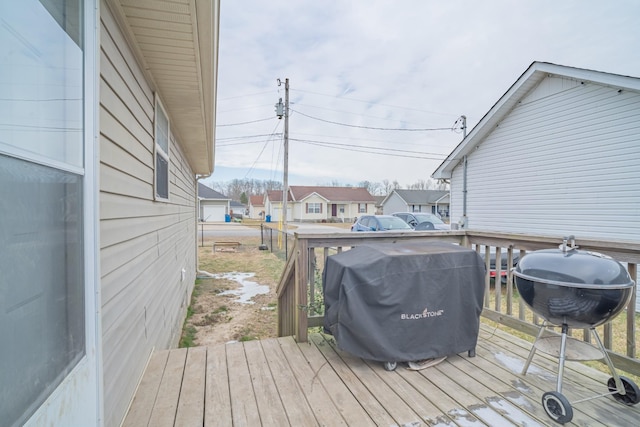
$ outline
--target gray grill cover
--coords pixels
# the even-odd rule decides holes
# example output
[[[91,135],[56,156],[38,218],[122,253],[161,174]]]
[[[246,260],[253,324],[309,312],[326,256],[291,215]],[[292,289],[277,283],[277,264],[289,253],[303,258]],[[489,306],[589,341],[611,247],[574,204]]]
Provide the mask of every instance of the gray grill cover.
[[[328,257],[323,274],[323,284],[325,308],[324,328],[334,336],[339,348],[364,359],[388,362],[413,361],[449,355],[475,349],[483,300],[485,267],[482,258],[473,250],[452,244],[439,242],[405,242],[365,245]]]

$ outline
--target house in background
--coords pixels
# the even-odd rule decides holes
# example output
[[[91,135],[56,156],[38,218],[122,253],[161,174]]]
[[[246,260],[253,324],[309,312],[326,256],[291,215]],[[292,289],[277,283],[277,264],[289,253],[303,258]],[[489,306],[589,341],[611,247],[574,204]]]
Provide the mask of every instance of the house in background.
[[[443,218],[449,218],[449,191],[431,190],[404,190],[396,189],[386,196],[382,203],[382,210],[383,214],[391,214],[397,212],[419,212],[436,214]]]
[[[364,188],[312,186],[290,186],[288,194],[288,221],[314,222],[325,221],[345,221],[350,222],[359,215],[366,214],[374,214],[376,199]],[[282,201],[283,191],[268,191],[265,197],[265,209],[266,215],[270,215],[272,221],[278,221],[282,210]]]
[[[374,196],[375,201],[376,199],[375,206],[375,214],[379,215],[382,214],[383,214],[383,202],[386,198],[386,196]]]
[[[264,200],[265,220],[268,220],[272,222],[276,222],[280,220],[282,214],[283,206],[282,200],[283,200],[283,190],[271,190],[266,192]],[[291,195],[289,192],[287,199],[287,221],[291,221],[293,219],[292,212],[293,212]]]
[[[217,0],[179,2],[118,0],[33,0],[0,3],[0,85],[2,122],[0,135],[0,319],[0,412],[4,426],[120,426],[152,351],[176,346],[196,277],[197,178],[213,172],[219,16],[220,5]]]
[[[578,238],[640,240],[640,98],[640,78],[619,75],[534,61],[456,148],[449,155],[433,174],[433,178],[450,180],[452,220],[471,229],[560,236],[574,235]]]
[[[249,197],[249,218],[254,219],[260,219],[265,220],[265,195],[255,195]]]
[[[219,192],[199,182],[198,185],[198,205],[199,219],[203,222],[225,222],[225,216],[230,213],[231,207],[231,199]]]
[[[229,212],[232,217],[237,219],[241,219],[245,217],[248,213],[247,212],[247,206],[237,201],[231,200],[230,203],[230,210]]]
[[[352,222],[358,215],[375,213],[375,199],[366,188],[352,187],[308,186],[290,186],[289,189],[293,203],[293,220],[298,221],[308,221],[313,222],[325,220]]]

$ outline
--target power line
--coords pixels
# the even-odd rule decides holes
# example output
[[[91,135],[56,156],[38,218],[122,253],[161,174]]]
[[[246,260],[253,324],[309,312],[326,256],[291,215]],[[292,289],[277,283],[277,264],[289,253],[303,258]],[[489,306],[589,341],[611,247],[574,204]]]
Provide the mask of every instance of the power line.
[[[313,105],[302,103],[292,103],[296,106],[301,106],[310,108],[330,111],[336,113],[348,114],[363,117],[369,118],[377,120],[386,121],[398,122],[398,119],[394,118],[387,118],[376,116],[364,114],[359,114],[352,111],[338,110],[334,108],[325,107],[321,107]],[[404,121],[408,124],[409,122]]]
[[[248,170],[244,177],[245,180],[253,170],[254,168],[267,146],[273,139],[277,134],[276,135],[276,130],[280,124],[280,120],[279,122],[278,120],[271,134],[271,138],[268,139],[265,143],[252,165]]]
[[[264,140],[259,140],[253,141],[241,142],[222,144],[216,144],[216,147],[222,148],[223,147],[233,147],[241,145],[255,144],[264,142],[268,142],[272,140],[271,139],[268,139]]]
[[[235,126],[248,124],[260,122],[264,121],[271,120],[274,118],[272,117],[266,117],[268,118],[259,119],[251,121],[235,123],[226,124],[222,124],[220,125],[216,124],[216,127],[222,127]]]
[[[242,98],[244,97],[260,95],[265,94],[273,94],[273,91],[271,90],[269,91],[260,92],[249,94],[241,95],[223,98],[218,98],[218,101],[224,101],[232,99]]]
[[[340,100],[346,100],[368,104],[372,104],[371,100],[364,100],[353,98],[348,97],[325,94],[317,92],[295,89],[294,92],[298,92],[311,94],[328,97]],[[410,107],[399,106],[390,104],[376,103],[372,105],[378,105],[388,107],[397,108],[439,115],[446,116],[456,116],[459,114],[437,112],[428,110],[424,110]]]
[[[382,155],[407,158],[431,160],[442,160],[447,156],[442,154],[421,152],[406,150],[390,149],[377,147],[357,146],[353,146],[346,144],[333,143],[322,141],[295,139],[290,139],[293,141],[319,146],[327,148],[340,149],[340,150]],[[408,153],[406,154],[397,154],[399,153]],[[371,150],[379,150],[377,151],[369,151]],[[431,156],[438,156],[436,157],[429,157]]]
[[[326,144],[306,141],[303,142],[303,143],[329,148],[337,149],[347,151],[357,152],[369,154],[375,154],[396,157],[415,159],[430,160],[437,160],[439,161],[443,159],[440,159],[430,157],[416,156],[399,154],[387,153],[379,153],[363,150],[352,149],[348,148],[340,147],[327,146]]]
[[[374,127],[355,125],[337,122],[331,121],[308,115],[296,110],[290,109],[293,111],[301,115],[312,119],[327,123],[343,126],[355,128],[375,130],[390,131],[412,131],[416,132],[433,131],[442,131],[446,130],[450,131],[454,129],[452,127],[442,128],[390,128]]]
[[[268,134],[248,135],[243,136],[239,136],[220,138],[216,138],[216,141],[226,141],[237,140],[254,138],[265,137],[269,137],[273,135],[272,133]]]

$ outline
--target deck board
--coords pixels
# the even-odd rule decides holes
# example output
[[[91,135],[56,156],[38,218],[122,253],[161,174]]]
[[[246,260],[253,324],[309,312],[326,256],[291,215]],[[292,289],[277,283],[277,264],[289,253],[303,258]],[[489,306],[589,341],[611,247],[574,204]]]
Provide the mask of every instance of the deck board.
[[[184,370],[181,390],[176,415],[176,424],[184,427],[197,426],[202,426],[204,415],[205,391],[206,367],[206,347],[193,347],[188,349]]]
[[[314,345],[309,343],[305,345],[298,345],[300,349],[318,381],[321,383],[336,407],[347,424],[347,425],[357,427],[371,427],[376,425],[351,392],[317,349]]]
[[[253,426],[260,425],[260,421],[257,403],[243,345],[231,345],[227,347],[228,379],[229,381],[233,426]]]
[[[155,352],[150,359],[145,374],[142,379],[139,386],[131,409],[122,427],[136,427],[142,425],[146,425],[151,415],[156,399],[168,357],[170,352],[167,350]]]
[[[187,352],[187,348],[181,348],[169,352],[167,363],[166,363],[155,404],[150,415],[150,420],[148,425],[156,427],[174,426],[178,403],[179,399]]]
[[[293,371],[288,364],[283,352],[277,339],[272,339],[262,340],[262,345],[281,399],[287,414],[290,425],[301,426],[316,426],[318,423],[308,402],[309,398],[305,395],[304,391],[300,386]]]
[[[312,335],[310,338],[316,345],[329,364],[339,376],[341,380],[351,392],[355,398],[371,418],[379,425],[394,425],[394,420],[379,402],[359,380],[357,376],[350,368],[320,335]]]
[[[338,349],[332,337],[320,334],[311,334],[309,343],[297,343],[290,337],[158,352],[153,354],[123,426],[283,426],[345,425],[350,426],[453,426],[466,427],[495,426],[556,426],[545,413],[541,403],[542,394],[556,388],[557,360],[538,351],[526,376],[520,374],[532,344],[482,325],[475,357],[471,358],[465,353],[450,356],[441,364],[419,371],[409,371],[401,363],[395,371],[386,371],[382,363],[363,360]],[[575,362],[566,362],[562,391],[572,404],[575,419],[566,426],[622,426],[637,425],[640,414],[640,405],[629,407],[619,404],[610,395],[583,402],[578,400],[606,392],[608,375]]]
[[[212,347],[207,347],[207,360],[205,386],[205,410],[204,423],[209,426],[216,425],[222,427],[232,427],[231,401],[228,372],[226,358],[226,346],[214,346]]]
[[[279,395],[260,341],[251,341],[244,344],[253,383],[253,387],[256,397],[256,401],[259,409],[261,421],[264,425],[287,425],[288,421],[286,413]]]
[[[281,340],[275,344],[281,347],[282,354],[286,357],[290,367],[319,425],[344,426],[348,425],[342,417],[341,413],[335,406],[331,398],[322,384],[317,380],[315,372],[311,368],[302,354],[300,349],[293,339]]]

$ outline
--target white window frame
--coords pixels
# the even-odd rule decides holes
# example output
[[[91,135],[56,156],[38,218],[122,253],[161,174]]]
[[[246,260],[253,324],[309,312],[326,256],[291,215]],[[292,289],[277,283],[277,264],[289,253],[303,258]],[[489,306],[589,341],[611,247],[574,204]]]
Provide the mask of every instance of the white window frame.
[[[171,132],[170,121],[165,109],[158,95],[156,94],[155,99],[154,132],[154,155],[153,159],[154,179],[153,187],[154,189],[154,200],[168,201],[170,193],[169,185],[170,181],[170,170]],[[158,173],[157,160],[158,156],[162,157],[167,163],[166,187],[167,191],[166,197],[159,194],[159,187],[158,183],[161,178]],[[158,141],[158,115],[159,111],[163,114],[167,123],[166,135],[167,141],[167,148],[166,152],[161,146]]]
[[[56,388],[25,422],[24,427],[32,427],[44,425],[93,425],[103,419],[102,356],[101,322],[99,257],[100,252],[99,235],[99,166],[98,146],[99,142],[99,116],[98,112],[99,70],[98,66],[99,44],[97,29],[100,23],[98,12],[100,8],[96,0],[85,0],[83,10],[84,21],[82,31],[84,39],[83,63],[84,67],[83,123],[82,164],[70,163],[64,160],[58,160],[26,150],[12,143],[0,143],[0,153],[35,164],[82,176],[83,251],[85,312],[84,311],[85,351],[84,355]]]
[[[311,214],[321,214],[322,212],[322,204],[319,202],[310,202],[312,203],[308,203],[308,213]]]

